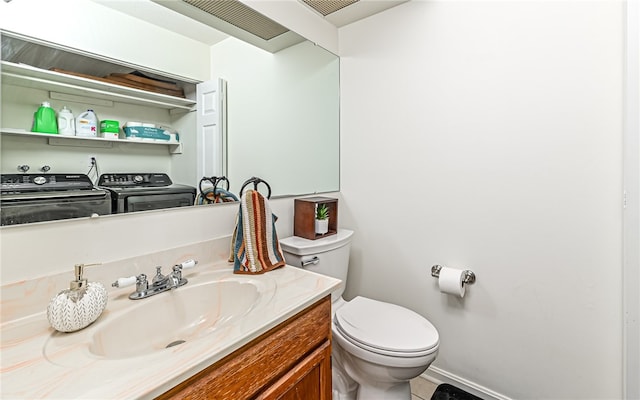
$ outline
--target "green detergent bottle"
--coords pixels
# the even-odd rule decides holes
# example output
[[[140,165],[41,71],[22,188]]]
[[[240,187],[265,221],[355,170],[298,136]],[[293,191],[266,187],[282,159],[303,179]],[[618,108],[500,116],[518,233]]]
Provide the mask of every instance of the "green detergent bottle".
[[[32,131],[35,132],[45,133],[58,134],[58,129],[56,115],[55,110],[51,109],[50,103],[45,101],[41,105],[38,109],[34,114],[34,119]]]

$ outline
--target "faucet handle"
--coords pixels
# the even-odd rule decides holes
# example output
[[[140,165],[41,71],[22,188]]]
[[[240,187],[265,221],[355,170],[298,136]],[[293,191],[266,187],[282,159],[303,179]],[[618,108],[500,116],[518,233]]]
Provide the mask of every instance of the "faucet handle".
[[[199,262],[193,259],[190,259],[176,265],[177,266],[178,266],[182,269],[187,269],[195,267],[198,263]]]
[[[161,271],[162,267],[161,266],[157,266],[156,269],[156,274],[153,278],[151,283],[155,284],[164,280],[165,278]]]
[[[191,259],[190,259],[178,264],[177,264],[172,267],[173,273],[173,275],[179,277],[177,278],[181,279],[181,274],[183,269],[189,269],[194,267],[197,265],[198,261]]]
[[[141,274],[136,277],[136,292],[139,293],[143,293],[147,291],[148,289],[148,284],[147,277],[145,274]]]
[[[172,272],[171,276],[174,280],[175,285],[176,287],[181,286],[187,283],[187,279],[182,277],[182,270],[192,268],[198,263],[196,260],[190,259],[178,264],[174,265],[172,268]]]
[[[116,281],[112,283],[112,287],[120,287],[118,288],[130,286],[136,283],[138,277],[134,276],[129,276],[131,277],[125,277],[117,279]]]
[[[118,288],[130,286],[136,283],[136,292],[145,292],[148,288],[147,276],[145,274],[141,274],[137,276],[132,276],[118,279],[114,282],[112,284],[113,287],[120,287]]]

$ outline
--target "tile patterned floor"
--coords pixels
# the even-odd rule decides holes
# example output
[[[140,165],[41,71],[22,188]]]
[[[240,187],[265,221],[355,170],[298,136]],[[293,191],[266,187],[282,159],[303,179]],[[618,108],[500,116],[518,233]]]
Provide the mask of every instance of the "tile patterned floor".
[[[411,381],[412,400],[430,400],[432,395],[436,389],[437,385],[431,382],[426,379],[419,376]]]

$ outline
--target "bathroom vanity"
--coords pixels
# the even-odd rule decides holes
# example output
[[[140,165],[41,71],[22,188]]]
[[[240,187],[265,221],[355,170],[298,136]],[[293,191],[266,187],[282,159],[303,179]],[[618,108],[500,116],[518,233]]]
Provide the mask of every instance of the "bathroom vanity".
[[[2,396],[13,399],[52,398],[78,399],[97,398],[129,399],[212,398],[220,399],[279,398],[330,399],[331,395],[331,314],[329,294],[341,285],[341,281],[289,266],[255,276],[234,274],[226,258],[230,237],[226,237],[185,247],[108,263],[85,270],[85,278],[109,286],[109,300],[105,310],[98,320],[83,330],[65,334],[54,331],[48,324],[45,311],[50,298],[66,287],[73,276],[71,271],[4,285],[2,289],[1,364]],[[189,281],[185,286],[141,300],[129,300],[133,287],[111,288],[111,282],[120,277],[153,272],[156,265],[163,265],[166,271],[171,265],[190,258],[198,259],[199,264],[183,274]]]
[[[315,304],[266,333],[242,348],[158,397],[160,399],[185,398],[246,399],[250,398],[267,399],[303,399],[308,400],[331,399],[331,344],[330,340],[331,326],[331,308],[330,297],[326,297]]]

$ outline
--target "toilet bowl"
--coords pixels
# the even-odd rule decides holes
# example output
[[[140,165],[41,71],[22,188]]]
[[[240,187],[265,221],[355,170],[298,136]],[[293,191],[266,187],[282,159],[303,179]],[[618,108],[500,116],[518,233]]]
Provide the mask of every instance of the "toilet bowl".
[[[435,327],[424,317],[404,307],[360,296],[347,302],[342,298],[344,284],[332,294],[332,375],[334,400],[372,400],[383,399],[411,400],[409,381],[424,372],[436,358],[439,346],[439,336]],[[298,237],[283,238],[280,242],[287,264],[307,269],[346,281],[352,231],[340,229],[337,234],[316,240],[310,240]]]

